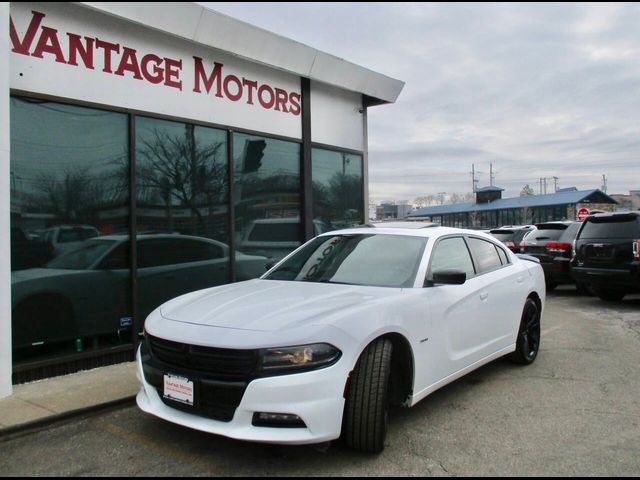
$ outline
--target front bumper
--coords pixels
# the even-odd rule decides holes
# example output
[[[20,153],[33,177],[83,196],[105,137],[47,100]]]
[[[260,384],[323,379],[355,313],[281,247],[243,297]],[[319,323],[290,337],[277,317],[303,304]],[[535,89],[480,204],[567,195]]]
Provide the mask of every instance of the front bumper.
[[[198,430],[241,440],[285,444],[308,444],[319,443],[336,439],[340,436],[344,406],[344,392],[349,370],[344,361],[339,361],[333,366],[319,370],[303,373],[255,379],[249,382],[239,403],[229,422],[211,419],[180,409],[172,408],[164,403],[156,387],[146,381],[142,357],[138,349],[137,360],[137,377],[141,384],[141,388],[136,398],[139,408],[145,412],[174,423]],[[304,421],[305,426],[292,428],[256,426],[251,423],[255,412],[295,414]]]

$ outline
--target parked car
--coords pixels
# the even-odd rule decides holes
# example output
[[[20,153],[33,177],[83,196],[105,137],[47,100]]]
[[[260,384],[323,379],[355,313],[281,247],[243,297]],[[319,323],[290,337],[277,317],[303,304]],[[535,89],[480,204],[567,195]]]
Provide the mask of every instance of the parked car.
[[[55,257],[65,252],[72,250],[89,238],[100,236],[98,229],[89,225],[59,225],[45,230],[43,236],[44,242],[50,245]]]
[[[555,289],[558,284],[557,279],[554,275],[555,266],[553,260],[558,252],[558,243],[560,238],[564,232],[572,222],[568,221],[558,221],[556,222],[547,222],[535,224],[535,230],[528,233],[520,244],[520,253],[530,255],[539,259],[545,274],[546,286],[548,291]],[[553,249],[547,249],[547,244],[552,244]]]
[[[562,284],[576,284],[577,289],[582,293],[588,294],[589,290],[587,286],[581,282],[576,282],[572,274],[570,262],[571,263],[573,243],[579,230],[583,222],[575,221],[568,224],[566,229],[562,231],[557,240],[547,242],[545,246],[546,251],[546,255],[538,255],[548,280],[547,288],[555,288],[555,286]]]
[[[586,218],[575,240],[574,255],[572,262],[573,274],[577,281],[590,285],[595,294],[605,301],[620,301],[627,293],[640,293],[640,212],[627,212],[625,213],[608,213],[593,215]]]
[[[504,226],[497,229],[490,230],[489,233],[507,246],[513,253],[520,253],[520,244],[526,234],[533,230],[535,227],[531,225],[525,225],[523,226]]]
[[[131,246],[127,235],[112,235],[89,239],[76,249],[56,257],[42,267],[12,272],[12,324],[14,349],[28,347],[35,343],[47,343],[116,332],[126,324],[131,325],[129,250]],[[138,235],[137,240],[137,268],[138,312],[142,319],[160,304],[180,294],[229,282],[229,247],[221,242],[201,237],[168,234],[164,235]],[[236,252],[237,278],[241,280],[258,277],[266,271],[267,258]]]
[[[37,239],[30,238],[21,228],[15,227],[11,227],[11,270],[21,270],[43,265],[53,257],[53,252],[51,246]]]
[[[537,260],[519,258],[489,235],[479,232],[411,223],[408,227],[386,224],[329,232],[310,240],[259,279],[191,293],[165,303],[146,319],[145,338],[137,354],[138,377],[142,383],[136,402],[143,411],[184,426],[237,439],[284,444],[320,443],[343,437],[348,447],[369,453],[383,450],[389,405],[413,406],[436,390],[492,360],[505,356],[522,365],[535,361],[540,344],[540,324],[545,302],[544,274]]]
[[[286,217],[284,218],[258,219],[250,222],[242,232],[238,247],[242,251],[249,254],[259,255],[269,257],[275,264],[301,245],[302,231],[299,217]],[[313,220],[314,234],[315,236],[328,230],[324,223],[319,220]]]

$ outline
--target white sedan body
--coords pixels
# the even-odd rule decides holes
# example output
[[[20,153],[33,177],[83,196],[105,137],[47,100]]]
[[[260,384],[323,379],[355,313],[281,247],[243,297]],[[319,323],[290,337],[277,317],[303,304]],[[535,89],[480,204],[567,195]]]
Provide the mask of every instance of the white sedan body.
[[[410,347],[413,373],[411,389],[404,400],[404,406],[412,406],[440,387],[495,359],[514,352],[526,298],[535,298],[542,314],[545,300],[544,274],[539,264],[519,258],[490,236],[480,232],[440,227],[414,228],[359,228],[323,234],[319,238],[340,235],[382,235],[423,237],[425,242],[419,258],[412,285],[396,288],[338,283],[322,283],[268,279],[271,273],[293,256],[294,252],[259,279],[189,293],[166,303],[149,315],[145,325],[146,338],[195,346],[232,350],[249,350],[315,344],[330,344],[341,352],[339,359],[327,367],[306,372],[257,377],[249,380],[229,418],[223,421],[204,415],[190,404],[178,409],[164,401],[162,385],[149,383],[149,367],[143,361],[144,353],[138,352],[138,377],[142,386],[136,401],[142,410],[169,421],[203,431],[251,441],[290,444],[318,443],[340,438],[345,406],[345,392],[351,375],[363,351],[378,338],[391,335],[403,338]],[[500,249],[502,265],[487,272],[468,275],[464,284],[424,285],[432,266],[434,250],[444,239],[474,238],[485,241]],[[295,428],[272,428],[254,425],[256,412],[281,412],[299,417],[304,424]],[[166,367],[159,374],[189,377],[190,371]],[[199,378],[191,378],[197,391]]]

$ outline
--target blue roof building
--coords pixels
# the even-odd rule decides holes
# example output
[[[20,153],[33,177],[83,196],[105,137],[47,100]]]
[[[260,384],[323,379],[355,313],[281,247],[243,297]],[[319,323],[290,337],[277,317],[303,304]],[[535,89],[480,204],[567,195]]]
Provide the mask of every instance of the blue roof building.
[[[588,190],[567,189],[555,193],[507,198],[501,198],[502,189],[498,187],[486,187],[476,190],[476,203],[453,204],[422,208],[415,210],[409,214],[408,219],[422,219],[448,226],[468,228],[493,228],[503,225],[522,225],[561,220],[577,220],[579,211],[586,208],[590,213],[594,211],[614,211],[619,202],[598,189]]]

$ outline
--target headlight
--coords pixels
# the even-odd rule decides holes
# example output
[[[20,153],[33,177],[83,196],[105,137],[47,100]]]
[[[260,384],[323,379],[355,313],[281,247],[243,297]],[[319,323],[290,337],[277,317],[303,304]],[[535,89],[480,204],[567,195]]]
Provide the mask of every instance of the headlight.
[[[341,354],[340,350],[328,344],[321,343],[301,346],[277,348],[264,349],[260,351],[260,369],[263,373],[272,374],[312,370],[326,367],[332,365],[340,358]]]

